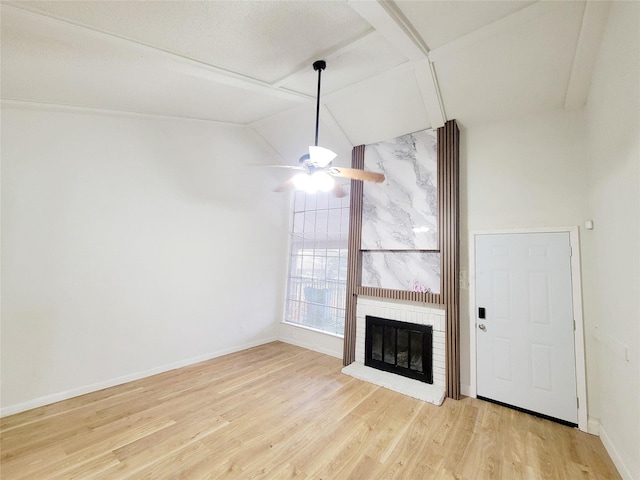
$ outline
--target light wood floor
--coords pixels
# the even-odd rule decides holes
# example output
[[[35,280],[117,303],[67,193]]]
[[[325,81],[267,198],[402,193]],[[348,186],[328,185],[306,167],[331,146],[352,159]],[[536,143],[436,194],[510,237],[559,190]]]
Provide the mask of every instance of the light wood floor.
[[[440,408],[340,374],[341,362],[334,358],[277,342],[1,419],[1,479],[163,479],[167,478],[362,479],[604,479],[620,478],[598,437],[469,397],[459,401],[446,400]]]

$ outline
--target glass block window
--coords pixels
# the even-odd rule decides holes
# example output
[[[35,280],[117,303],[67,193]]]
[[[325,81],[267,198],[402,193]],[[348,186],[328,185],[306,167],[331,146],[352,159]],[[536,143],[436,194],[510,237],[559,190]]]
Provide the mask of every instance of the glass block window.
[[[349,220],[349,195],[339,199],[332,193],[317,192],[312,195],[298,190],[294,195],[293,215],[290,250],[288,283],[284,322],[307,327],[340,336],[344,334],[346,295],[348,236]]]

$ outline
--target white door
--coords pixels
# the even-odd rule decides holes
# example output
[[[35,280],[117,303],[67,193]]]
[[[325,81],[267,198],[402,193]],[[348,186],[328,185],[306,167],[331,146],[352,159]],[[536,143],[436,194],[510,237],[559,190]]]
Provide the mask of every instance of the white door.
[[[578,423],[574,343],[574,330],[570,258],[571,253],[569,232],[541,233],[476,235],[476,291],[477,395],[482,397],[562,420],[574,424]]]

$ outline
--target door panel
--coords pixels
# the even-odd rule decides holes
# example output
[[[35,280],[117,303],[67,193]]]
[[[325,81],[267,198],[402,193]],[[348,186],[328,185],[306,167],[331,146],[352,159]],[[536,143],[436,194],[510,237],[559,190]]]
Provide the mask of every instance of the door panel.
[[[477,392],[480,396],[573,423],[577,423],[576,385],[569,233],[555,233],[507,234],[504,235],[476,235],[476,295],[477,307],[485,307],[486,319],[476,318],[477,329]]]

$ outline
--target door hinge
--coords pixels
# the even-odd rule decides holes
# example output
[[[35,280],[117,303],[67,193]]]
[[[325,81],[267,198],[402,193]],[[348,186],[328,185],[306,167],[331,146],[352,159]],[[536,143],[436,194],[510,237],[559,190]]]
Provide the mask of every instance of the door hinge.
[[[581,408],[580,407],[579,403],[579,399],[578,397],[576,398],[577,402],[577,409]]]
[[[575,333],[576,330],[576,322],[577,321],[573,320],[573,329]]]
[[[572,257],[572,248],[570,245],[569,250],[569,257]]]

